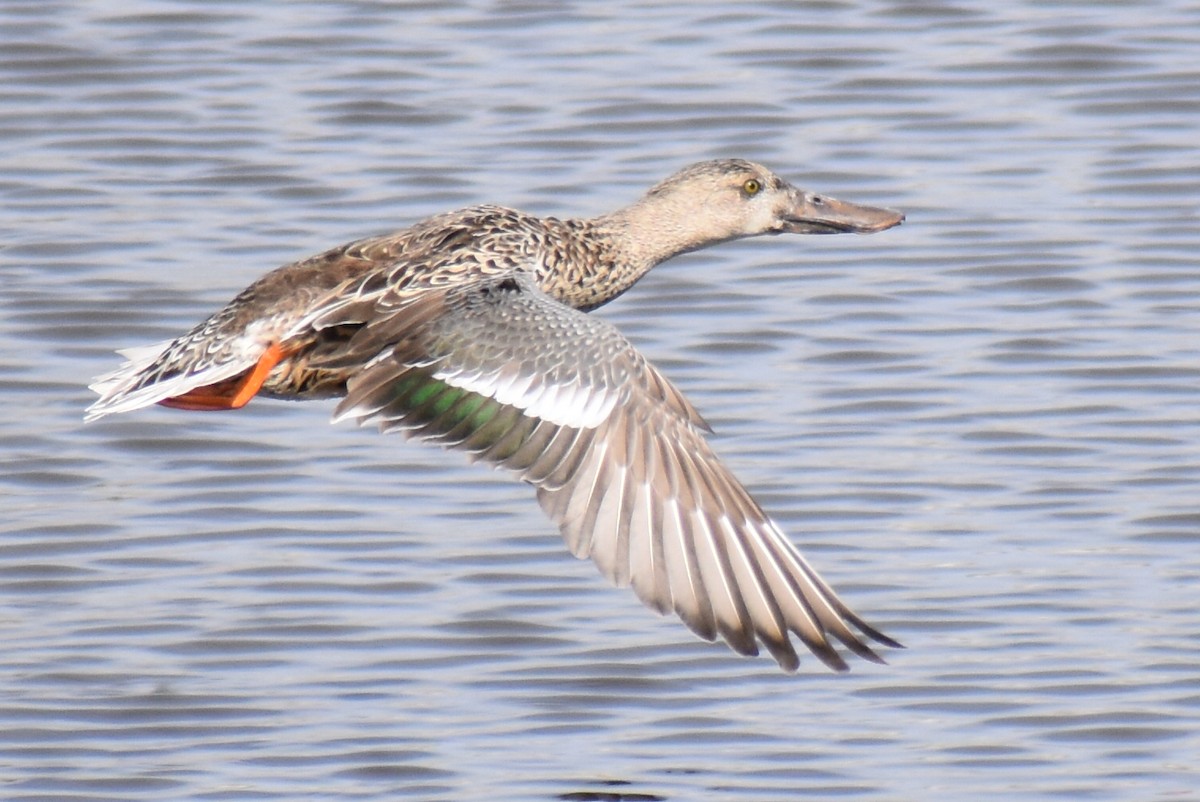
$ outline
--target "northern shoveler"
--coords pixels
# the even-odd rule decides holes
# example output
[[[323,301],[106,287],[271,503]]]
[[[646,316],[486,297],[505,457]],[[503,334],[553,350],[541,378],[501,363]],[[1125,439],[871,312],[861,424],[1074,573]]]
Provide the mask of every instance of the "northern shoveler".
[[[760,641],[786,671],[800,665],[789,632],[834,670],[849,667],[830,641],[835,639],[866,660],[882,662],[866,641],[901,646],[861,620],[845,605],[715,455],[704,436],[711,429],[684,396],[610,324],[584,313],[622,294],[657,264],[679,254],[725,241],[764,234],[874,233],[904,220],[899,212],[851,204],[798,189],[755,162],[731,159],[700,162],[672,175],[625,209],[591,219],[542,218],[487,204],[435,216],[399,232],[352,242],[268,273],[191,331],[167,343],[123,352],[129,361],[91,386],[101,397],[86,411],[89,420],[158,403],[187,410],[239,408],[257,395],[285,398],[341,397],[334,420],[377,421],[382,431],[400,430],[510,470],[531,486],[577,558],[591,557],[609,581],[632,588],[643,602],[661,613],[673,610],[697,635],[711,641],[719,635],[739,654],[756,655]]]

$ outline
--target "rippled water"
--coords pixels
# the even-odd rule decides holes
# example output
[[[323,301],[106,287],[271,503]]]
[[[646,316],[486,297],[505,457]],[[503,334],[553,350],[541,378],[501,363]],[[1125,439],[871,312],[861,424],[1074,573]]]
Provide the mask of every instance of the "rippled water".
[[[0,794],[8,799],[271,799],[408,798],[428,800],[1181,799],[1200,796],[1200,551],[1200,68],[1196,59],[1200,14],[1191,4],[589,3],[11,2],[0,5],[0,391],[0,498]],[[906,226],[871,237],[788,238],[732,244],[671,262],[601,314],[616,323],[683,388],[716,427],[715,446],[854,606],[911,648],[838,677],[808,659],[796,677],[697,640],[568,556],[526,488],[433,449],[327,422],[330,405],[259,402],[238,414],[202,416],[156,408],[82,427],[88,378],[115,365],[112,349],[160,340],[195,322],[265,270],[327,246],[470,202],[493,201],[551,214],[591,214],[617,207],[684,163],[718,154],[756,158],[811,189],[907,211]]]

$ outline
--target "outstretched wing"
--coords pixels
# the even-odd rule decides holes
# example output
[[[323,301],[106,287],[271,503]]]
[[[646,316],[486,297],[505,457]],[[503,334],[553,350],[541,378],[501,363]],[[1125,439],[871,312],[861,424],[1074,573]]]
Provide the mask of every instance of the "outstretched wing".
[[[741,654],[757,654],[760,641],[786,670],[800,664],[789,633],[794,634],[827,665],[842,671],[848,666],[829,641],[834,638],[867,660],[880,661],[862,636],[893,647],[899,644],[862,622],[816,573],[713,452],[702,435],[707,426],[685,398],[610,325],[550,299],[523,275],[427,292],[365,324],[337,361],[363,360],[335,414],[455,448],[512,471],[536,488],[540,505],[559,526],[572,553],[591,558],[614,584],[631,586],[644,603],[661,612],[673,611],[695,632],[708,641],[720,636]]]

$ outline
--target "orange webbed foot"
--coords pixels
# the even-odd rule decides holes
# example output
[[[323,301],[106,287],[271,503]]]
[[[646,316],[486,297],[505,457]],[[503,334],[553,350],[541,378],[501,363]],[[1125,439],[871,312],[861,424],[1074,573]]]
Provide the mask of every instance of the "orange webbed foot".
[[[189,410],[221,410],[241,408],[251,400],[259,391],[272,370],[281,360],[290,355],[290,351],[285,350],[281,344],[273,343],[263,354],[253,368],[237,376],[209,385],[196,388],[178,396],[162,400],[158,403],[168,407]]]

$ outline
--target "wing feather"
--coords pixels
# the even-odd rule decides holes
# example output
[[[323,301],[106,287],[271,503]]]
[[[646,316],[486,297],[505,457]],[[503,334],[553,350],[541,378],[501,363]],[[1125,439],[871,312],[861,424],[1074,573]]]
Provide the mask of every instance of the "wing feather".
[[[890,645],[899,645],[865,624],[842,603],[717,458],[702,436],[708,427],[683,396],[610,325],[552,301],[527,279],[509,279],[484,286],[452,286],[433,299],[396,307],[377,321],[369,321],[356,336],[367,364],[352,380],[336,414],[466,451],[470,456],[509,469],[536,488],[540,505],[558,525],[572,554],[591,558],[604,576],[619,586],[630,585],[642,602],[661,612],[673,611],[701,638],[721,637],[739,654],[757,654],[760,642],[785,669],[794,670],[799,662],[790,634],[835,670],[847,668],[831,637],[868,660],[879,660],[862,636]]]

